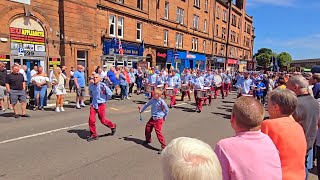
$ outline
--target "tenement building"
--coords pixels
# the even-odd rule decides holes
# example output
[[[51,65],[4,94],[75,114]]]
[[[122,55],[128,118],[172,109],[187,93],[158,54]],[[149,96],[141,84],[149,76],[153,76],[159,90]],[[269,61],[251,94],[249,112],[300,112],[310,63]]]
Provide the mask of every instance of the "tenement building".
[[[252,58],[254,37],[253,18],[246,14],[246,0],[116,0],[12,0],[0,0],[0,56],[0,60],[6,63],[8,68],[15,63],[24,64],[31,68],[35,65],[41,65],[47,70],[58,65],[65,65],[70,68],[80,64],[84,65],[90,74],[98,66],[106,65],[110,67],[116,65],[134,67],[138,65],[144,67],[157,65],[162,68],[171,67],[181,70],[185,68],[198,68],[202,69],[211,68],[224,68],[233,70],[237,69],[241,71],[246,68]]]

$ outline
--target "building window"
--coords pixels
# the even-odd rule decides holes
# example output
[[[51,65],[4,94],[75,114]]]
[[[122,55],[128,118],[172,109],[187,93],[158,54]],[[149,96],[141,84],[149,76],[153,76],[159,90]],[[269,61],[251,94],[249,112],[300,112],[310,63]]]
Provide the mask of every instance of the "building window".
[[[142,23],[137,23],[137,38],[136,36],[137,40],[137,41],[141,41],[142,39]]]
[[[118,36],[119,38],[123,38],[123,33],[124,27],[123,29],[124,22],[124,18],[122,17],[118,17],[118,26],[117,24],[118,28]]]
[[[207,52],[206,51],[206,41],[204,39],[203,44],[203,53]]]
[[[88,51],[78,50],[77,51],[77,64],[80,65],[84,65],[82,66],[86,68],[87,67]]]
[[[224,39],[225,41],[226,37],[226,28],[222,27],[222,39]]]
[[[220,16],[220,7],[218,6],[216,10],[216,18],[218,18],[219,20]]]
[[[217,56],[218,52],[218,45],[219,44],[215,43],[215,53]]]
[[[227,22],[227,11],[225,10],[223,10],[223,21]]]
[[[164,46],[168,46],[168,30],[164,30]]]
[[[245,21],[245,25],[244,32],[246,32],[247,24]]]
[[[181,33],[176,33],[176,48],[183,48],[183,34]]]
[[[207,32],[207,20],[204,20],[204,32]]]
[[[178,7],[177,10],[177,18],[176,19],[177,23],[182,24],[184,24],[184,9]]]
[[[219,25],[216,25],[216,36],[219,36]]]
[[[200,0],[194,0],[194,6],[199,7],[200,7]]]
[[[192,38],[192,51],[198,51],[198,38]]]
[[[143,0],[137,0],[137,8],[141,10],[143,9]]]
[[[194,14],[193,23],[193,28],[195,29],[199,29],[199,16],[195,15]]]
[[[220,55],[225,55],[225,45],[223,43],[221,46]]]
[[[248,29],[246,30],[248,34],[251,34],[251,26],[247,24],[247,27],[246,28]]]
[[[236,42],[236,32],[232,31],[231,30],[230,36],[231,34],[231,42]]]
[[[236,15],[232,14],[232,23],[231,24],[236,27],[237,25],[237,19]]]
[[[116,17],[112,15],[110,16],[109,17],[109,35],[113,37],[115,37],[116,26],[115,21],[116,21]]]
[[[169,19],[169,2],[165,2],[165,7],[164,18]]]
[[[115,0],[119,3],[120,3],[124,4],[124,0]]]
[[[205,0],[205,11],[208,11],[208,0]]]

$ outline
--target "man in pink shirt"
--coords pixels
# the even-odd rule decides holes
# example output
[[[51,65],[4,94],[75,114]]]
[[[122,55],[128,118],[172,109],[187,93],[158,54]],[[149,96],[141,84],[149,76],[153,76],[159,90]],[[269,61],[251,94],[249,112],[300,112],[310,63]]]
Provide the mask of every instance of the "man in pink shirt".
[[[223,173],[223,180],[282,180],[282,175],[281,164],[278,150],[276,148],[270,137],[260,131],[261,124],[264,118],[264,109],[260,102],[252,97],[243,96],[243,97],[238,98],[233,107],[231,119],[231,125],[236,134],[234,137],[224,139],[219,141],[216,146],[215,151],[220,161]]]

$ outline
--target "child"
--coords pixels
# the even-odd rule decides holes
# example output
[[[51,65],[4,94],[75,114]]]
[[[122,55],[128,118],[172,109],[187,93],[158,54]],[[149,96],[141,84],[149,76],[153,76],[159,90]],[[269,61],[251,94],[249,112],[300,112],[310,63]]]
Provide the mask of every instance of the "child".
[[[265,84],[263,83],[261,78],[259,78],[261,77],[257,78],[256,89],[255,88],[256,92],[255,90],[256,96],[256,97],[264,106],[265,101],[264,96],[264,91],[266,88]]]
[[[158,89],[155,89],[154,95],[151,100],[143,106],[139,113],[142,113],[148,107],[151,105],[151,117],[147,124],[146,123],[145,133],[146,141],[144,142],[148,144],[152,142],[151,137],[151,133],[153,128],[155,128],[156,134],[159,141],[161,145],[161,147],[163,150],[166,146],[164,137],[162,133],[162,127],[163,123],[168,115],[169,109],[167,105],[164,101],[165,100],[161,99],[162,91]],[[161,153],[162,149],[158,152]]]

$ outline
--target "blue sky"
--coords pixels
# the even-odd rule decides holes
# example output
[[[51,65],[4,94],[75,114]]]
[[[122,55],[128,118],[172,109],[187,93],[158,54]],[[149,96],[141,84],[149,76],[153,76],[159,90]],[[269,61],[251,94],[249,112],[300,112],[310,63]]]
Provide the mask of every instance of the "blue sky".
[[[312,58],[320,58],[320,0],[247,0],[247,14],[254,17],[254,25],[256,29],[255,34],[256,35],[254,51],[255,53],[259,48],[266,47],[272,49],[278,53],[285,51],[291,54],[294,60]]]

